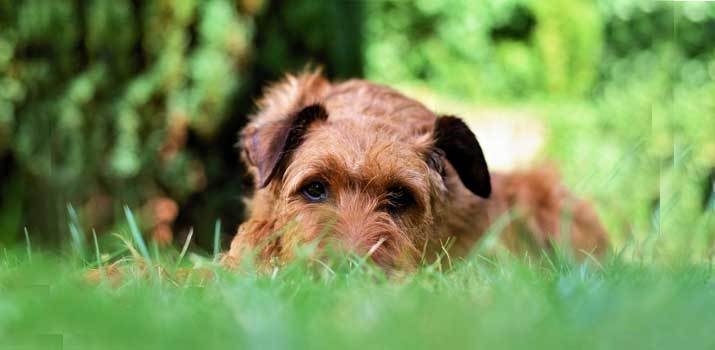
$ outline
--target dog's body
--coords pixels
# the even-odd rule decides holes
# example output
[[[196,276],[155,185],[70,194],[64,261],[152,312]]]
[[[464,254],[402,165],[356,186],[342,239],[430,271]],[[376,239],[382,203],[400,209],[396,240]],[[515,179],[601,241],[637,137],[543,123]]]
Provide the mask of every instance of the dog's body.
[[[240,228],[224,261],[232,267],[247,250],[256,250],[260,259],[291,260],[297,246],[318,241],[320,247],[330,245],[363,255],[368,254],[378,264],[389,269],[410,269],[447,248],[451,256],[464,256],[496,221],[503,222],[502,240],[511,249],[548,248],[552,240],[568,240],[576,251],[600,253],[607,247],[607,236],[594,212],[586,203],[575,198],[562,186],[552,171],[541,169],[521,173],[489,174],[481,149],[475,137],[460,119],[453,117],[439,117],[418,102],[410,99],[387,87],[360,80],[331,84],[316,73],[293,76],[269,88],[259,104],[259,112],[241,135],[242,155],[256,183],[249,218]]]

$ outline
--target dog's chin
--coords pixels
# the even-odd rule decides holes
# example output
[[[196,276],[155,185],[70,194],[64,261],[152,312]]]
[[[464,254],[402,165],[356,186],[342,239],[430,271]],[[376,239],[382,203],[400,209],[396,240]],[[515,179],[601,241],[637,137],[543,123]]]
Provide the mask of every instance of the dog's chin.
[[[379,220],[367,224],[357,233],[336,232],[337,236],[341,238],[342,244],[350,253],[363,259],[371,262],[385,270],[411,270],[417,265],[419,253],[411,239],[409,233],[401,229],[388,220]]]

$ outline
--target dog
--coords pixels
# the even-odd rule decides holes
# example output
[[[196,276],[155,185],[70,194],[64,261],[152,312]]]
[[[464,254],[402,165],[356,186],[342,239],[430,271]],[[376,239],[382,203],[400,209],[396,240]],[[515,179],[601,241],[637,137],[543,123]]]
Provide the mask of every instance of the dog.
[[[240,134],[241,157],[256,185],[250,203],[250,216],[240,227],[222,261],[229,268],[236,267],[248,251],[262,263],[283,263],[294,259],[298,247],[313,244],[320,250],[333,247],[369,258],[385,270],[412,270],[443,252],[453,257],[465,257],[492,227],[498,227],[500,240],[512,251],[551,249],[554,242],[566,242],[577,254],[600,255],[609,247],[608,235],[591,206],[568,191],[561,183],[555,171],[545,167],[507,173],[490,173],[478,140],[462,120],[454,116],[438,116],[423,105],[386,86],[360,80],[331,83],[318,72],[305,72],[298,75],[289,75],[282,81],[268,87],[257,104],[258,110]]]

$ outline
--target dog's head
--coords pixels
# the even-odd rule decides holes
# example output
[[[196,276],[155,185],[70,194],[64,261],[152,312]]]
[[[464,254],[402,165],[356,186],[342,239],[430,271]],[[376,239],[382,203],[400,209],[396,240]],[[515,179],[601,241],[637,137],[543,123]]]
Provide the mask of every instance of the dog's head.
[[[415,266],[427,246],[441,243],[435,241],[447,238],[440,230],[440,219],[447,210],[455,186],[468,189],[473,195],[485,198],[491,193],[490,177],[482,151],[474,135],[460,118],[449,116],[436,117],[429,112],[427,128],[414,127],[389,116],[353,114],[355,110],[342,108],[333,111],[320,102],[298,107],[284,116],[249,125],[243,132],[241,143],[244,158],[254,175],[257,190],[253,205],[252,219],[268,222],[272,231],[280,231],[273,253],[289,259],[296,246],[312,242],[348,250],[360,255],[370,255],[375,262],[387,268],[405,268]],[[390,107],[376,110],[390,112]]]

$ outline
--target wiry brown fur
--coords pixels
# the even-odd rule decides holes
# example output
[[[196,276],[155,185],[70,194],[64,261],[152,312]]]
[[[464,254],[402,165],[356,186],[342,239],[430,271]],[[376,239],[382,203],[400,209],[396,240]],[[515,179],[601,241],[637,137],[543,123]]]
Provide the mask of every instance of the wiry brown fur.
[[[450,240],[449,253],[453,256],[465,256],[499,216],[509,213],[512,219],[504,230],[503,241],[510,249],[549,248],[552,240],[568,240],[575,250],[598,254],[608,247],[607,235],[589,204],[574,197],[560,182],[555,173],[544,168],[519,173],[491,174],[492,193],[489,199],[479,197],[466,188],[451,163],[441,158],[443,168],[433,166],[433,132],[437,116],[421,104],[387,87],[360,80],[331,84],[317,73],[307,73],[297,76],[289,76],[283,81],[270,87],[258,104],[259,110],[242,134],[243,158],[255,178],[265,177],[270,181],[262,189],[259,182],[251,201],[250,218],[241,226],[224,261],[227,266],[234,266],[245,251],[254,249],[263,261],[275,258],[281,261],[291,260],[297,246],[318,241],[320,246],[331,245],[362,254],[370,254],[372,259],[385,268],[407,270],[415,267],[425,258],[430,259]],[[285,155],[287,160],[280,162],[273,178],[260,174],[261,160],[248,150],[264,152],[271,147],[267,143],[288,116],[313,103],[319,103],[327,112],[327,119],[313,122],[307,128],[298,147]],[[414,195],[414,204],[398,215],[385,211],[387,189],[396,185],[406,188]],[[301,194],[301,187],[315,178],[329,185],[329,199],[323,203],[310,203]]]

